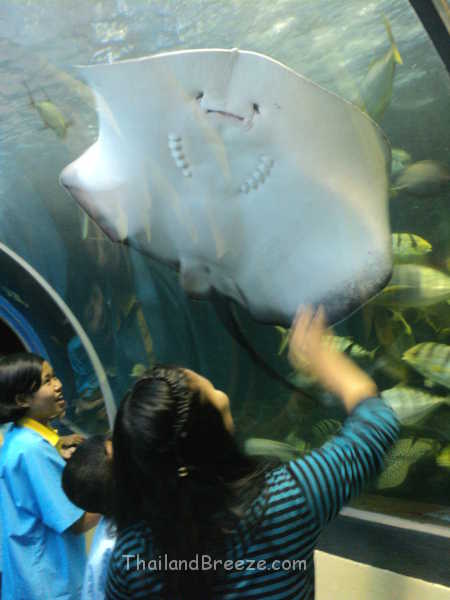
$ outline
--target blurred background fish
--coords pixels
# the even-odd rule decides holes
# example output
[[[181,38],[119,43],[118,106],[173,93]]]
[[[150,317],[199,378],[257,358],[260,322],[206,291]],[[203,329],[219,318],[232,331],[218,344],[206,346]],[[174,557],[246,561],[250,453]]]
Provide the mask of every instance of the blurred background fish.
[[[309,443],[292,431],[291,433],[287,435],[284,441],[291,446],[295,447],[298,452],[302,455],[309,451],[310,447]]]
[[[413,259],[418,257],[422,257],[428,254],[432,251],[432,245],[423,238],[418,235],[410,233],[392,233],[392,248],[394,259],[397,262]]]
[[[66,119],[61,111],[48,97],[44,100],[36,101],[26,82],[23,82],[27,90],[31,106],[37,110],[44,124],[44,128],[49,128],[53,130],[58,137],[62,138],[66,137],[68,127],[73,123],[71,121]]]
[[[408,380],[408,367],[401,360],[387,354],[385,354],[377,358],[370,370],[373,374],[379,372],[393,381],[400,382],[400,384],[405,384]]]
[[[384,489],[398,487],[404,483],[411,467],[417,462],[425,456],[435,451],[437,442],[431,439],[419,439],[415,441],[411,438],[401,438],[395,445],[388,455],[385,462],[385,467],[377,479],[376,484],[376,489]]]
[[[403,149],[399,148],[391,148],[391,175],[393,178],[398,176],[412,161],[412,157],[408,152]]]
[[[423,196],[433,195],[438,193],[442,187],[448,184],[450,180],[450,175],[448,170],[444,165],[432,160],[423,160],[412,164],[408,166],[400,173],[391,189],[394,194],[400,191],[405,190],[414,195]]]
[[[30,307],[29,304],[24,301],[17,293],[5,286],[1,286],[2,291],[5,295],[16,303],[28,309]]]
[[[435,396],[421,390],[404,386],[398,385],[390,389],[384,390],[381,394],[382,398],[393,409],[402,425],[413,425],[418,423],[428,416],[441,405],[446,405],[450,406],[450,397],[445,397]]]
[[[450,468],[450,445],[447,445],[436,457],[436,462],[438,466],[446,468]]]
[[[381,57],[374,60],[369,67],[368,71],[361,85],[360,97],[362,101],[361,108],[377,121],[381,119],[392,98],[393,81],[397,64],[401,65],[403,62],[393,36],[390,24],[387,18],[384,16],[384,22],[387,34],[390,44],[390,48]]]
[[[269,439],[261,438],[248,438],[244,443],[244,449],[247,454],[254,456],[262,456],[278,458],[282,461],[288,461],[299,457],[302,454],[295,447],[285,442],[281,442]]]
[[[399,264],[394,265],[393,274],[388,284],[373,301],[378,304],[402,308],[411,307],[421,307],[430,306],[450,299],[450,277],[444,273],[431,267],[413,264]]]
[[[403,359],[430,382],[434,384],[439,384],[450,389],[450,346],[448,345],[433,342],[419,343],[403,354]]]

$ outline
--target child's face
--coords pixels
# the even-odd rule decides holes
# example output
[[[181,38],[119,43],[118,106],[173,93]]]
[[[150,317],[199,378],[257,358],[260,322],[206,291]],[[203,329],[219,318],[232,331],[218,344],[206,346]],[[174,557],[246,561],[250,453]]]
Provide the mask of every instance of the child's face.
[[[29,409],[26,414],[27,417],[32,418],[46,425],[53,419],[64,415],[66,406],[62,391],[62,386],[61,382],[54,374],[52,367],[48,362],[44,361],[41,374],[41,385],[39,389],[28,397],[25,401]]]

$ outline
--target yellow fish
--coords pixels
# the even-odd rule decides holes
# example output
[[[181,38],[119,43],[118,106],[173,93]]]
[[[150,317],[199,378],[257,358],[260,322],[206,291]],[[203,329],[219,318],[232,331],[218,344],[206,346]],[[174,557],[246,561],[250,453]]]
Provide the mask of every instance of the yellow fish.
[[[299,453],[304,454],[309,451],[310,447],[309,443],[304,440],[300,438],[293,432],[287,435],[284,441],[291,446],[295,447]]]
[[[433,382],[444,386],[450,389],[450,345],[431,342],[417,344],[405,352],[402,358],[417,371],[425,377]]]
[[[325,335],[325,344],[329,344],[336,351],[344,353],[345,352],[353,358],[358,359],[368,358],[373,359],[376,352],[377,348],[370,351],[355,342],[351,337],[331,335]]]
[[[375,120],[379,120],[383,115],[391,100],[396,65],[403,63],[392,33],[389,21],[384,17],[384,22],[387,34],[390,41],[390,47],[384,55],[372,62],[361,86],[361,91],[362,109],[366,112]]]
[[[412,159],[410,154],[404,150],[400,148],[391,148],[391,173],[392,177],[397,176],[404,170],[407,165],[411,163]]]
[[[450,468],[450,445],[448,445],[437,455],[436,459],[436,463],[441,467]]]
[[[288,443],[262,438],[248,438],[243,445],[246,453],[252,456],[259,456],[274,457],[284,461],[288,461],[297,458],[301,455],[300,451]]]
[[[287,347],[289,342],[290,330],[281,326],[275,326],[275,329],[280,333],[281,337],[280,346],[278,351],[278,355],[280,355],[284,352]]]
[[[431,244],[423,238],[415,234],[407,233],[394,233],[392,236],[392,248],[394,260],[405,260],[417,257],[421,257],[431,252],[432,248]]]
[[[138,379],[144,375],[149,369],[144,364],[140,363],[136,363],[133,367],[131,372],[130,375],[132,378]]]
[[[424,391],[405,386],[396,386],[380,393],[385,403],[389,404],[396,414],[400,422],[404,425],[411,425],[416,424],[426,417],[441,405],[445,404],[450,406],[450,398],[446,397],[434,396]]]
[[[377,359],[373,366],[373,371],[380,371],[392,379],[404,383],[408,380],[408,369],[406,365],[398,359],[394,357],[388,355],[384,355]]]
[[[421,439],[414,441],[409,438],[405,438],[399,440],[388,454],[385,463],[385,467],[379,476],[376,482],[377,489],[385,489],[400,486],[405,480],[409,470],[412,465],[428,453],[432,452],[436,445],[436,441],[429,439]]]
[[[36,101],[26,83],[24,81],[24,84],[28,92],[31,106],[37,110],[45,126],[50,128],[61,138],[65,138],[68,127],[72,124],[70,120],[66,120],[59,108],[52,102],[48,99],[41,101]]]
[[[397,178],[394,186],[390,189],[395,194],[400,191],[405,190],[414,195],[422,196],[438,193],[442,186],[450,181],[450,175],[446,167],[436,161],[428,160],[416,162],[406,167],[404,171]]]
[[[433,268],[421,265],[411,264],[398,264],[394,266],[392,278],[388,284],[373,301],[378,305],[391,306],[395,308],[418,308],[427,306],[431,306],[450,299],[450,277],[444,273]]]

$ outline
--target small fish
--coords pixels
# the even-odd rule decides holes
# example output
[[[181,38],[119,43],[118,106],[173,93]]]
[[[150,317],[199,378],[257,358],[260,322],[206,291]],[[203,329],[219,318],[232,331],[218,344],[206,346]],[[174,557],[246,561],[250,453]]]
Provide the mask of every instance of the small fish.
[[[329,336],[325,336],[325,343],[329,343],[336,351],[349,354],[353,358],[361,359],[364,358],[369,358],[373,359],[377,349],[371,350],[370,351],[364,348],[358,344],[350,337],[331,335]]]
[[[84,240],[88,239],[89,229],[89,217],[86,212],[82,211],[80,215],[81,223],[81,239]]]
[[[435,396],[423,391],[409,387],[399,385],[381,392],[381,396],[386,403],[393,409],[402,425],[415,425],[430,414],[440,406],[445,404],[450,406],[450,398]]]
[[[7,296],[16,303],[21,305],[25,307],[25,308],[29,308],[29,304],[26,303],[17,293],[12,290],[11,290],[5,286],[0,287],[6,296]]]
[[[424,342],[416,345],[403,354],[403,359],[417,371],[423,375],[427,379],[444,386],[450,389],[450,345],[431,342]]]
[[[148,371],[148,367],[141,363],[136,363],[133,367],[130,376],[133,378],[139,379],[141,377]]]
[[[325,340],[338,352],[345,352],[355,359],[363,359],[368,358],[373,359],[378,348],[369,351],[358,344],[348,337],[331,335],[326,335]],[[297,363],[297,369],[288,375],[288,380],[297,387],[301,389],[305,389],[316,385],[317,379],[310,373],[308,364],[306,361],[303,363]]]
[[[375,361],[373,367],[373,371],[379,371],[383,373],[395,381],[405,383],[408,378],[408,369],[406,365],[400,360],[391,356],[383,355]]]
[[[288,345],[289,341],[289,336],[290,330],[281,326],[275,326],[275,329],[280,333],[281,337],[280,346],[278,351],[278,355],[280,355],[284,352]]]
[[[430,306],[423,308],[416,309],[416,322],[423,321],[438,335],[436,341],[445,342],[450,333],[450,328],[447,326],[450,322],[450,307],[448,306],[448,302],[443,302],[430,307]]]
[[[344,352],[355,343],[352,338],[343,336],[327,335],[325,338],[325,343],[331,346],[335,350],[339,352]]]
[[[348,353],[352,358],[359,359],[370,358],[368,359],[373,360],[376,353],[379,347],[377,347],[371,350],[365,348],[356,343],[353,343]]]
[[[299,457],[302,453],[291,445],[286,443],[262,438],[248,438],[243,445],[246,453],[253,456],[261,456],[274,457],[284,461],[288,461]]]
[[[439,340],[444,340],[450,338],[450,327],[446,327],[439,330],[438,335]]]
[[[343,336],[337,336],[333,334],[325,336],[325,343],[327,343],[334,349],[339,352],[345,352],[350,348],[350,354],[354,357],[360,357],[371,356],[373,352],[366,350],[357,344],[352,338]],[[274,327],[279,331],[282,337],[278,354],[283,353],[287,346],[289,341],[289,330],[279,326]]]
[[[396,64],[403,64],[403,62],[393,37],[389,21],[384,17],[384,22],[388,37],[391,45],[388,51],[381,57],[372,62],[362,83],[360,96],[362,101],[362,109],[366,112],[375,120],[380,120],[391,100]]]
[[[412,258],[423,256],[431,252],[432,248],[430,243],[418,235],[409,233],[394,233],[392,236],[392,249],[394,257],[394,260],[406,260]]]
[[[291,446],[293,446],[299,453],[304,454],[309,451],[310,445],[306,441],[301,438],[297,437],[296,433],[291,432],[285,439],[284,441]]]
[[[374,313],[373,323],[377,339],[380,345],[390,357],[401,357],[405,351],[415,344],[416,342],[412,329],[401,311],[392,306],[386,306],[376,305],[376,309]]]
[[[405,324],[404,318],[399,311],[394,311],[389,308],[378,305],[373,322],[378,342],[386,351],[390,355],[392,355],[392,348],[399,337],[403,335],[404,329],[409,331],[410,327],[407,323]],[[414,340],[408,344],[401,354],[416,343]]]
[[[339,432],[342,427],[342,423],[335,419],[324,419],[312,427],[311,433],[317,445],[322,445],[331,438],[335,436]]]
[[[391,148],[391,176],[394,177],[398,176],[405,168],[405,167],[411,163],[412,159],[411,155],[403,149],[399,148]]]
[[[58,137],[63,138],[66,136],[68,127],[72,124],[70,120],[66,120],[59,108],[52,102],[48,99],[41,101],[36,101],[33,96],[27,84],[23,82],[28,92],[31,106],[37,110],[45,126],[50,128],[55,132]]]
[[[450,445],[448,445],[437,455],[436,460],[437,465],[441,467],[450,468]]]
[[[393,274],[388,284],[376,297],[373,302],[379,305],[391,306],[396,309],[403,308],[417,308],[434,305],[447,300],[450,298],[450,277],[444,273],[431,267],[413,264],[398,264],[394,265]]]
[[[431,439],[419,439],[415,441],[411,438],[404,438],[399,440],[388,454],[385,463],[385,467],[377,479],[376,484],[377,489],[386,489],[400,486],[405,480],[411,466],[427,454],[432,453],[436,445],[435,441]]]
[[[426,195],[430,195],[438,193],[443,185],[447,184],[450,180],[450,175],[448,169],[440,163],[430,160],[425,160],[416,162],[408,166],[397,178],[394,185],[391,189],[394,193],[405,190],[412,194],[421,196]]]

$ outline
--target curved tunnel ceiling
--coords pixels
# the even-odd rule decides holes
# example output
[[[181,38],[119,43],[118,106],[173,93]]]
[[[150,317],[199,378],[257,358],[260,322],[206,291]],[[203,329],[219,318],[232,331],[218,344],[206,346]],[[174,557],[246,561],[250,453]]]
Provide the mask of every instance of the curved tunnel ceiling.
[[[0,272],[2,273],[1,292],[8,297],[9,311],[5,315],[5,319],[11,328],[31,351],[39,353],[49,360],[64,381],[64,373],[70,371],[67,354],[60,350],[65,338],[75,335],[79,338],[95,372],[105,403],[109,423],[112,424],[115,416],[116,409],[109,383],[101,362],[90,340],[79,321],[61,297],[37,271],[16,253],[0,242]]]

